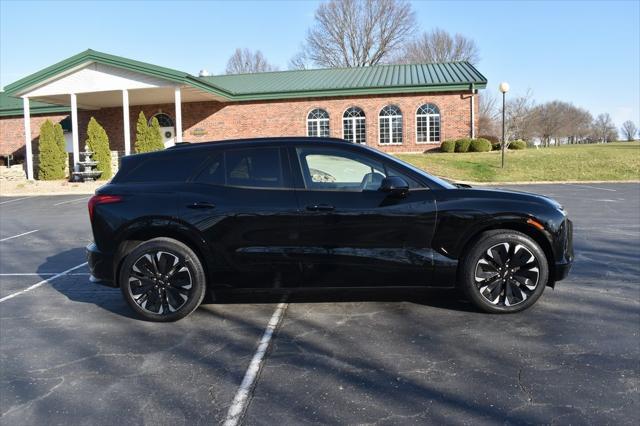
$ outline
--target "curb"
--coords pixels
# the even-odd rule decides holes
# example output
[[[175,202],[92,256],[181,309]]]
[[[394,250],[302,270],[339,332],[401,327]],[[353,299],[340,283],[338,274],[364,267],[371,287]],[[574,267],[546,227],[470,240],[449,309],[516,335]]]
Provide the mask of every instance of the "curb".
[[[573,184],[609,184],[632,183],[636,183],[640,184],[640,180],[585,180],[581,181],[577,180],[559,181],[533,181],[495,182],[479,182],[447,179],[454,182],[478,186],[512,185],[530,185]]]

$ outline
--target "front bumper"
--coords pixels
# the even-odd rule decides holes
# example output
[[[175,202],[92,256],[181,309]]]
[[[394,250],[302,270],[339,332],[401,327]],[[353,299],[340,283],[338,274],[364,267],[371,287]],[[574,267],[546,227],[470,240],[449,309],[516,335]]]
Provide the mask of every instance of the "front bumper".
[[[113,272],[113,256],[105,253],[99,250],[95,243],[91,243],[86,248],[86,252],[87,260],[93,280],[93,282],[111,287],[117,287]]]

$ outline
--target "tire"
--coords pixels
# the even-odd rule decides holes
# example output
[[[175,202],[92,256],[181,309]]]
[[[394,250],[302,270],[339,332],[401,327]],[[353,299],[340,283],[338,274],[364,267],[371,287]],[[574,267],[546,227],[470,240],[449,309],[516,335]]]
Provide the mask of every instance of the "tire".
[[[543,251],[535,241],[523,233],[509,230],[496,230],[483,233],[464,255],[460,272],[460,285],[466,296],[481,310],[491,313],[513,313],[522,311],[532,306],[542,294],[547,284],[549,273],[548,261]]]
[[[154,238],[139,245],[126,256],[120,269],[119,276],[120,288],[127,303],[141,318],[151,321],[160,322],[169,322],[181,319],[192,313],[201,303],[205,295],[206,285],[205,273],[199,258],[188,246],[176,240],[169,238]]]

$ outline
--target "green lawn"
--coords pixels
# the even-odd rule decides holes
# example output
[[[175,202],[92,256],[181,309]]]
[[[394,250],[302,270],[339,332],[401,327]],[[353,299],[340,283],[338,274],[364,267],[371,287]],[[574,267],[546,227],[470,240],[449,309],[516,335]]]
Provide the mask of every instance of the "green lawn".
[[[606,144],[571,145],[536,149],[531,147],[520,151],[506,151],[505,169],[500,168],[500,151],[484,153],[452,153],[400,154],[396,156],[432,174],[449,179],[478,182],[572,181],[601,180],[640,180],[640,142],[617,142]]]

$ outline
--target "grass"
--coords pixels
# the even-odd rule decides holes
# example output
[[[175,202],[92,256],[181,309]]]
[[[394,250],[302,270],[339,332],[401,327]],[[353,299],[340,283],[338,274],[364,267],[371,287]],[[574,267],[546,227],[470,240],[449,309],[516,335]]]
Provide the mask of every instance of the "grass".
[[[516,182],[539,181],[578,181],[601,180],[605,181],[636,180],[640,179],[640,142],[618,142],[605,144],[573,145],[535,149],[529,148],[519,151],[506,151],[505,156],[505,169],[500,168],[502,154],[498,151],[483,153],[449,153],[397,154],[398,157],[432,174],[449,179],[476,182]]]

